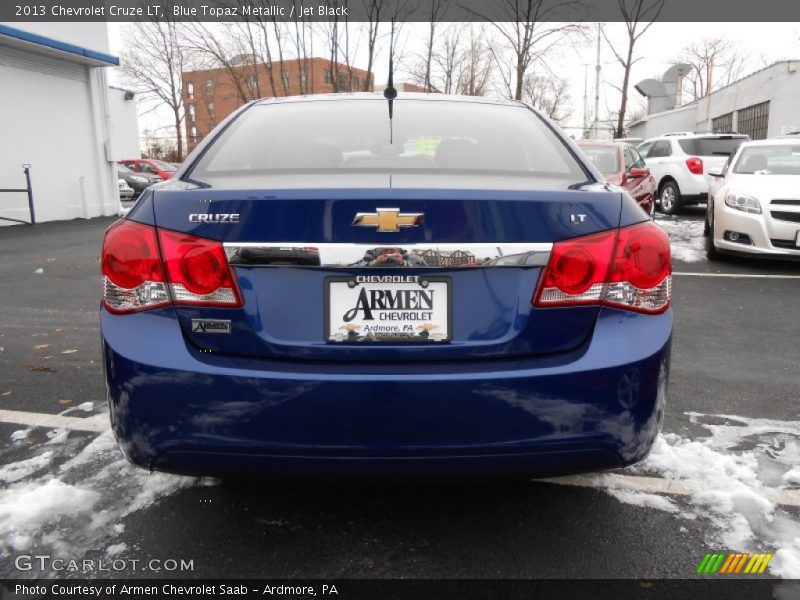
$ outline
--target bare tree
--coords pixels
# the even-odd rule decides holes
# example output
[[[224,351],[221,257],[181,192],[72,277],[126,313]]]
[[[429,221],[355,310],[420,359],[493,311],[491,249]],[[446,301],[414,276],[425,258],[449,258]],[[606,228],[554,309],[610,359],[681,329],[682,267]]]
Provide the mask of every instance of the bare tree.
[[[431,92],[433,88],[431,82],[431,71],[433,58],[436,28],[442,16],[447,10],[450,0],[430,0],[429,36],[427,42],[427,52],[425,66],[424,88],[426,92]]]
[[[634,59],[634,47],[637,42],[659,17],[666,0],[616,0],[627,32],[627,50],[619,53],[607,36],[605,32],[601,27],[604,38],[615,57],[624,70],[623,81],[620,89],[621,93],[620,107],[617,116],[617,123],[614,137],[623,137],[628,98],[629,83],[631,67],[640,59]]]
[[[531,67],[538,61],[543,61],[548,53],[560,44],[584,32],[584,27],[578,23],[550,22],[565,11],[578,9],[582,4],[578,0],[498,0],[495,15],[489,16],[465,7],[467,12],[490,23],[498,33],[506,48],[492,46],[491,50],[508,96],[522,101],[525,77]],[[510,60],[506,59],[504,50],[510,53]]]
[[[494,71],[494,63],[490,49],[491,41],[487,39],[487,33],[484,26],[477,28],[470,23],[469,36],[463,57],[462,65],[458,78],[458,85],[457,90],[459,94],[473,96],[481,96],[485,94]]]
[[[684,92],[688,94],[691,100],[696,100],[705,96],[712,91],[729,84],[742,77],[748,66],[748,58],[741,53],[735,44],[722,38],[705,38],[699,41],[693,42],[684,48],[678,61],[690,64],[690,69],[684,79]]]
[[[172,20],[161,20],[152,22],[136,21],[125,27],[124,38],[126,50],[122,55],[122,72],[127,84],[137,92],[143,100],[152,100],[159,104],[167,106],[172,112],[177,149],[177,154],[182,158],[184,154],[184,141],[182,127],[185,111],[182,95],[181,73],[190,66],[180,25]]]
[[[524,100],[556,122],[562,123],[571,116],[571,98],[567,81],[563,78],[553,75],[546,76],[529,73],[525,78],[523,89],[524,93]]]
[[[381,22],[381,18],[384,13],[385,5],[385,0],[364,0],[367,17],[366,25],[367,55],[367,77],[364,83],[364,91],[371,91],[370,86],[374,78],[373,71],[376,51],[376,47],[379,34],[379,27]]]
[[[186,30],[186,45],[203,63],[206,69],[221,69],[225,73],[237,96],[240,106],[259,95],[252,82],[258,82],[258,73],[259,57],[251,53],[254,47],[253,38],[247,35],[247,29],[242,29],[242,23],[227,23],[215,25],[197,21],[190,21],[185,24]]]
[[[438,35],[431,54],[431,66],[428,70],[427,56],[419,55],[416,62],[409,70],[413,81],[431,91],[437,90],[447,94],[457,94],[477,96],[485,94],[494,70],[494,63],[487,39],[484,25],[477,27],[473,24],[460,23],[449,26]]]
[[[453,24],[438,35],[434,44],[426,49],[424,53],[416,56],[415,61],[408,69],[412,81],[428,92],[436,90],[449,94],[457,92],[459,75],[464,60],[465,50],[462,40],[462,36],[466,30],[466,24]]]

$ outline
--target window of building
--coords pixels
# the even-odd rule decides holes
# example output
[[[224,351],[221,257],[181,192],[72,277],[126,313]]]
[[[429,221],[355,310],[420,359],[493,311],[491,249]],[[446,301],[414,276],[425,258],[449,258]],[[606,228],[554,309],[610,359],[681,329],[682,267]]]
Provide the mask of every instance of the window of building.
[[[340,91],[347,90],[347,77],[345,74],[341,73],[337,75],[337,89]]]
[[[714,133],[720,133],[718,132],[728,133],[733,131],[733,112],[723,115],[719,116],[712,119],[712,129]]]
[[[247,83],[248,87],[251,92],[255,92],[258,87],[258,78],[256,74],[250,73],[247,77]]]
[[[286,89],[288,89],[289,85],[289,74],[287,70],[282,70],[281,75],[282,86]]]
[[[360,82],[359,78],[355,76],[351,78],[351,91],[355,92],[360,90]]]
[[[211,101],[207,103],[207,112],[210,118],[214,119],[214,112],[215,108],[214,103],[215,102]]]
[[[190,138],[193,143],[197,141],[197,127],[193,126],[190,131]]]
[[[325,69],[323,72],[323,79],[325,84],[332,85],[333,81],[332,76],[332,71],[329,69]]]
[[[300,68],[299,72],[299,76],[301,84],[305,85],[307,82],[307,69],[305,68]]]
[[[214,84],[212,79],[208,79],[206,82],[206,94],[210,94],[213,92],[213,88]]]
[[[751,139],[756,140],[767,138],[769,115],[769,101],[754,105],[737,111],[737,128],[739,133],[749,135]]]
[[[193,99],[194,97],[194,86],[192,82],[187,83],[187,94],[189,99]]]
[[[188,110],[189,117],[190,121],[194,122],[196,119],[195,105],[189,105]]]

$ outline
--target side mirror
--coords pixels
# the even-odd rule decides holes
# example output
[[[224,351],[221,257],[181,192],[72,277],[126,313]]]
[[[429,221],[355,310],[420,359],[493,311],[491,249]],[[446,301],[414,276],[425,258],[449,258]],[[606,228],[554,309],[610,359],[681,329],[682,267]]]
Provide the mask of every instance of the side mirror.
[[[642,178],[646,177],[650,175],[649,169],[643,168],[631,168],[629,172],[629,178]]]
[[[724,177],[724,173],[720,171],[709,171],[709,176],[717,178],[722,178]]]

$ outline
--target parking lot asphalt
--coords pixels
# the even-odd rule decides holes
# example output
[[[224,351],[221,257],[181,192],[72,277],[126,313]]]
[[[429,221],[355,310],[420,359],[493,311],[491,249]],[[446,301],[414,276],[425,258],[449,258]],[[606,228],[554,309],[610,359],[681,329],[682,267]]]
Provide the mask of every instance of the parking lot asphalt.
[[[1,422],[0,465],[28,465],[0,489],[0,515],[9,498],[23,501],[45,485],[73,493],[78,508],[55,521],[0,532],[3,553],[12,554],[48,547],[73,558],[110,556],[142,559],[192,559],[194,570],[178,573],[185,577],[512,577],[682,578],[691,576],[706,551],[746,544],[753,550],[776,551],[789,540],[763,519],[794,532],[799,514],[792,501],[775,502],[770,515],[755,515],[733,502],[732,513],[745,519],[752,536],[737,536],[742,520],[727,521],[722,511],[692,494],[643,494],[642,489],[618,492],[602,475],[578,486],[547,482],[437,486],[342,487],[210,482],[150,474],[125,465],[108,434],[32,427]],[[798,367],[800,320],[800,264],[731,260],[674,262],[675,325],[669,399],[664,425],[664,444],[648,468],[632,472],[646,480],[672,477],[665,459],[696,447],[699,461],[709,452],[753,468],[764,485],[781,481],[780,465],[800,455],[800,371]],[[105,406],[98,319],[100,280],[99,250],[103,232],[112,218],[0,229],[0,410],[66,415],[103,421]],[[128,567],[113,576],[154,577],[176,574]],[[703,274],[776,275],[770,279],[715,277]],[[790,557],[777,561],[773,575],[786,575]],[[703,218],[697,210],[678,219],[695,222]],[[25,576],[7,565],[0,572],[4,576]]]

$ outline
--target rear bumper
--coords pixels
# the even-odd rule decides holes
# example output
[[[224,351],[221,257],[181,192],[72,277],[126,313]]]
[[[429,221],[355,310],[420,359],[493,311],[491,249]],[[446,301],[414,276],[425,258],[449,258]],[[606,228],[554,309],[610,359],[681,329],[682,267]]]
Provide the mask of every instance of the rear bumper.
[[[591,339],[573,353],[531,359],[409,364],[365,363],[352,364],[248,359],[202,353],[187,345],[171,309],[157,311],[120,316],[102,313],[104,356],[113,429],[123,451],[131,461],[145,467],[178,473],[225,476],[254,474],[313,478],[526,475],[544,476],[614,468],[638,461],[647,455],[661,424],[668,377],[672,311],[653,317],[603,308]]]

